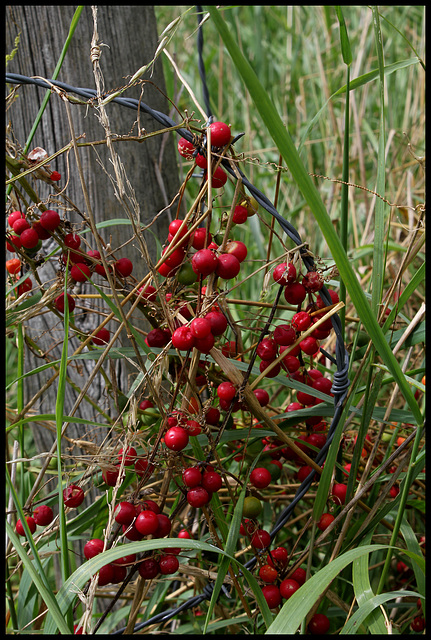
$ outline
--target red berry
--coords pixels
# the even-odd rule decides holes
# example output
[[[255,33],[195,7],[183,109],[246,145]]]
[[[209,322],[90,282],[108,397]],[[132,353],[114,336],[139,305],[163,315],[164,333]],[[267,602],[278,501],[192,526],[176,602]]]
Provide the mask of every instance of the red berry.
[[[297,275],[296,269],[292,263],[283,263],[276,266],[273,272],[273,278],[276,283],[283,285],[288,285],[294,283],[296,279]]]
[[[195,161],[197,166],[203,169],[206,169],[208,165],[208,161],[206,156],[199,153],[196,156]]]
[[[112,583],[114,576],[114,569],[112,564],[109,563],[101,568],[98,573],[98,586],[105,586],[108,584]]]
[[[61,174],[57,171],[53,171],[50,176],[50,179],[55,182],[60,180],[61,178]]]
[[[186,430],[182,427],[176,426],[178,427],[171,427],[166,433],[164,437],[164,441],[166,446],[171,450],[176,451],[180,451],[184,449],[187,445],[189,441],[189,436]]]
[[[311,619],[308,625],[308,631],[312,634],[321,634],[319,635],[325,634],[329,631],[330,625],[329,620],[326,615],[317,613]]]
[[[124,566],[119,566],[113,562],[111,564],[110,562],[113,572],[113,576],[111,580],[112,585],[113,584],[119,584],[123,582],[127,575],[127,568]]]
[[[202,430],[202,428],[200,424],[195,420],[187,420],[186,425],[185,427],[189,436],[195,436],[200,434]]]
[[[103,540],[99,539],[92,539],[87,542],[84,546],[83,552],[86,559],[89,560],[103,552],[104,544]]]
[[[131,502],[125,501],[121,501],[116,507],[114,513],[114,517],[116,522],[120,524],[129,525],[133,522],[137,514],[135,506]]]
[[[31,249],[37,246],[39,241],[39,237],[36,230],[33,227],[26,229],[21,233],[20,237],[21,243],[24,248]]]
[[[193,256],[192,261],[192,267],[195,272],[196,273],[205,277],[209,275],[215,271],[218,265],[218,259],[214,252],[209,249],[201,249],[196,252]]]
[[[225,184],[227,180],[227,175],[225,171],[219,166],[214,172],[213,176],[212,177],[212,187],[215,188],[222,188]],[[207,172],[205,172],[204,179],[207,180]]]
[[[206,337],[202,338],[196,338],[194,347],[202,353],[208,354],[214,346],[215,339],[212,333],[209,333]]]
[[[135,448],[133,447],[128,447],[125,453],[126,454],[123,454],[123,448],[120,449],[118,453],[118,462],[121,463],[123,456],[124,455],[124,465],[127,466],[133,466],[136,460],[137,452]]]
[[[146,287],[140,287],[138,290],[140,297],[144,298],[150,302],[154,302],[155,301],[157,297],[156,288],[151,285],[147,285]]]
[[[304,331],[310,327],[312,320],[310,315],[306,311],[302,311],[295,314],[292,318],[292,327],[300,332]]]
[[[54,231],[59,226],[61,221],[59,215],[56,211],[50,210],[45,210],[42,214],[40,218],[40,223],[43,228],[48,231]]]
[[[20,211],[14,211],[8,215],[8,224],[12,229],[14,224],[17,220],[21,219],[25,219],[25,218],[24,214]]]
[[[308,465],[302,465],[296,474],[296,476],[297,480],[301,483],[308,477],[312,470],[312,467]]]
[[[231,402],[236,394],[236,388],[231,382],[227,381],[226,382],[220,383],[217,389],[217,394],[220,399],[226,402]]]
[[[285,288],[284,292],[284,296],[286,300],[289,304],[296,305],[300,304],[305,300],[307,293],[305,287],[299,283],[295,282],[292,284],[288,284]]]
[[[190,324],[190,328],[192,332],[196,338],[204,338],[211,333],[211,323],[208,319],[197,317],[199,318],[194,318]]]
[[[197,486],[190,489],[187,493],[187,500],[189,504],[193,507],[198,508],[208,504],[211,498],[211,494],[202,486]]]
[[[254,389],[253,392],[257,399],[259,403],[262,407],[266,406],[269,402],[269,394],[263,389]]]
[[[7,260],[6,263],[6,270],[12,275],[18,274],[21,268],[21,261],[17,258],[13,258],[15,259]]]
[[[281,604],[282,600],[279,588],[275,585],[267,585],[262,588],[262,592],[267,603],[269,608],[273,609],[277,607]]]
[[[246,257],[248,252],[247,247],[243,242],[237,240],[233,240],[228,242],[225,249],[226,253],[235,255],[240,263],[244,261]]]
[[[170,223],[169,228],[169,232],[172,236],[172,238],[175,236],[180,228],[184,221],[181,219],[175,219]],[[188,230],[187,224],[184,224],[179,234],[178,235],[177,240],[178,240],[183,237],[187,234]]]
[[[271,378],[275,377],[279,374],[281,370],[281,366],[279,362],[270,370],[265,374],[265,377]],[[273,360],[262,360],[260,363],[259,368],[261,373],[263,373]]]
[[[228,324],[227,320],[223,313],[215,311],[211,311],[205,315],[205,319],[210,322],[211,328],[211,333],[215,336],[220,336],[226,331]]]
[[[268,583],[272,583],[276,581],[278,576],[278,572],[275,568],[268,564],[264,564],[260,569],[259,572],[259,576],[264,582]]]
[[[148,559],[143,560],[139,567],[139,573],[143,579],[152,579],[156,577],[160,572],[159,567],[159,563],[155,560],[150,558],[146,558]]]
[[[234,210],[233,217],[232,219],[234,224],[242,224],[246,222],[248,218],[248,209],[240,205],[237,205]]]
[[[337,304],[339,301],[339,297],[337,293],[333,290],[329,289],[328,292],[330,296],[332,304]],[[322,300],[321,295],[318,295],[316,299],[316,305],[319,309],[323,308],[327,306],[327,304]]]
[[[51,237],[51,234],[43,228],[39,221],[35,221],[34,223],[33,221],[32,227],[36,232],[39,238],[39,240],[45,240]]]
[[[170,555],[165,555],[160,558],[159,563],[160,573],[163,575],[169,575],[174,573],[178,570],[179,566],[179,561],[175,555],[169,554]]]
[[[172,336],[172,343],[173,347],[181,351],[187,351],[193,347],[196,339],[190,327],[183,325],[175,330]]]
[[[293,573],[291,577],[294,580],[301,586],[305,583],[306,579],[306,570],[300,567],[298,567]]]
[[[158,513],[157,516],[159,524],[157,531],[157,537],[164,537],[170,534],[172,524],[170,518],[166,515],[162,513]]]
[[[160,514],[160,508],[158,504],[154,501],[150,499],[146,499],[142,504],[142,509],[147,509],[153,511],[156,515]]]
[[[56,298],[54,302],[57,309],[60,313],[64,313],[65,308],[64,293],[62,293]],[[73,311],[75,307],[75,303],[74,299],[71,295],[67,293],[67,299],[69,311],[70,313],[73,312]]]
[[[165,265],[170,268],[175,268],[180,266],[184,259],[185,251],[183,247],[179,247],[175,250],[167,257],[162,266]],[[162,256],[166,253],[170,247],[167,245],[162,251]]]
[[[218,263],[216,269],[216,273],[220,278],[225,279],[231,279],[237,276],[241,268],[240,263],[237,257],[231,253],[226,253],[218,256]]]
[[[14,234],[11,234],[6,236],[7,240],[6,242],[6,246],[7,250],[13,253],[15,253],[17,249],[21,248],[21,242],[19,236]]]
[[[284,599],[289,599],[301,586],[293,579],[289,578],[282,581],[280,585],[280,593]]]
[[[201,484],[202,480],[202,473],[198,467],[190,467],[183,470],[182,474],[182,478],[184,483],[187,487],[192,488],[197,486]]]
[[[326,394],[331,395],[332,384],[332,380],[329,379],[322,376],[322,377],[315,379],[312,384],[313,388],[322,392]]]
[[[155,466],[149,463],[148,459],[144,458],[138,458],[134,463],[134,467],[135,473],[142,478],[145,474],[149,476],[154,472]]]
[[[260,343],[257,348],[256,352],[259,358],[263,360],[273,360],[277,355],[278,347],[274,340],[270,338],[264,338]]]
[[[205,420],[208,425],[216,425],[219,423],[220,417],[220,411],[215,407],[211,407],[206,411],[205,416]]]
[[[345,502],[347,489],[347,485],[339,483],[340,484],[334,484],[332,490],[332,495],[336,504],[344,504]]]
[[[80,246],[81,242],[81,238],[78,234],[70,233],[64,237],[64,243],[66,247],[73,250],[77,250]]]
[[[298,358],[294,356],[289,353],[283,358],[281,362],[281,366],[290,373],[292,373],[296,372],[300,368],[301,364]],[[283,347],[281,347],[280,350],[281,354],[283,351]]]
[[[159,521],[157,515],[153,511],[149,510],[142,510],[138,515],[134,524],[139,533],[144,536],[156,534],[159,526]]]
[[[13,223],[12,227],[14,231],[17,235],[21,236],[22,234],[25,230],[29,230],[31,228],[29,222],[23,217],[18,219]]]
[[[261,489],[266,488],[270,484],[272,479],[269,470],[263,467],[258,467],[253,470],[250,475],[250,481],[254,487]]]
[[[84,500],[84,493],[83,489],[77,486],[78,485],[71,484],[63,490],[63,494],[64,504],[68,507],[75,508],[82,504]]]
[[[129,526],[125,525],[122,525],[122,530],[126,538],[132,541],[140,541],[144,537],[142,533],[136,528],[136,524],[135,523]]]
[[[226,123],[217,121],[212,123],[209,128],[211,133],[210,135],[211,139],[211,145],[217,147],[222,147],[229,143],[231,138],[231,132],[230,127]]]
[[[268,564],[273,567],[282,569],[287,565],[288,557],[288,551],[283,547],[277,547],[268,555],[267,560]]]
[[[115,262],[114,267],[118,274],[123,277],[127,277],[132,273],[133,269],[133,265],[131,261],[127,258],[121,258]]]
[[[161,329],[157,328],[152,330],[147,334],[146,341],[149,347],[153,347],[162,348],[167,345],[170,340],[166,331]]]
[[[34,533],[36,530],[36,523],[35,519],[31,516],[26,516],[25,519],[29,527],[31,533]],[[18,519],[16,526],[16,533],[21,536],[25,536],[26,534],[22,523],[20,519]]]
[[[210,244],[212,240],[212,236],[210,232],[208,232],[206,228],[201,227],[201,228],[196,229],[193,235],[192,243],[192,247],[197,250],[205,249],[205,244]]]
[[[101,328],[100,330],[96,332],[92,338],[92,342],[96,345],[101,346],[108,344],[110,338],[110,334],[109,330],[105,328]]]
[[[416,616],[410,626],[412,630],[416,632],[420,632],[423,631],[426,625],[425,623],[425,619],[421,616]]]
[[[308,292],[314,293],[322,289],[324,281],[322,276],[316,272],[310,271],[304,276],[302,280],[302,284]]]
[[[291,325],[283,324],[276,327],[273,333],[273,340],[277,345],[288,346],[292,345],[296,339],[296,331]]]
[[[319,344],[317,340],[313,337],[309,336],[303,340],[299,343],[299,345],[302,351],[308,355],[315,355],[319,348]]]
[[[91,272],[89,268],[86,264],[80,263],[75,263],[71,268],[70,274],[73,279],[78,282],[84,282],[91,277]]]
[[[271,539],[270,535],[267,531],[262,529],[258,529],[253,535],[251,539],[251,543],[254,548],[259,549],[264,549],[268,547],[271,543]]]
[[[119,474],[119,468],[113,468],[115,467],[111,468],[106,468],[102,470],[102,477],[104,482],[109,486],[114,486],[116,485]]]
[[[318,528],[322,531],[324,531],[332,522],[335,518],[332,514],[328,513],[323,513],[320,518],[318,523],[317,524],[317,528]]]
[[[37,525],[44,526],[49,525],[52,521],[54,517],[53,510],[47,505],[39,505],[34,509],[33,516],[35,520]]]
[[[222,478],[218,472],[214,471],[207,471],[202,476],[202,486],[210,493],[216,492],[220,490],[223,483]]]
[[[192,155],[195,150],[193,143],[182,137],[178,142],[177,148],[181,156],[187,159],[192,159]]]

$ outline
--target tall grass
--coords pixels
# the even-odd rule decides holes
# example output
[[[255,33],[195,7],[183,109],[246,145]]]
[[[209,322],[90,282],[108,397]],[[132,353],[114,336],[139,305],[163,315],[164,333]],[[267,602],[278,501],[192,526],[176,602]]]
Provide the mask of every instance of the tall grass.
[[[249,251],[238,279],[229,281],[220,302],[231,323],[225,339],[241,338],[244,356],[235,360],[211,353],[208,390],[225,376],[241,386],[243,374],[270,393],[269,409],[226,416],[223,431],[193,437],[188,448],[168,464],[159,447],[164,415],[174,407],[177,394],[186,408],[193,388],[193,359],[188,367],[174,349],[150,349],[133,323],[136,304],[126,312],[128,300],[94,285],[95,294],[104,299],[108,317],[129,330],[130,346],[85,350],[89,337],[71,357],[66,346],[74,328],[73,316],[64,315],[64,351],[47,384],[58,384],[58,399],[50,414],[36,416],[24,411],[22,389],[29,372],[24,370],[26,307],[16,308],[9,290],[10,323],[7,341],[7,487],[8,521],[7,574],[8,634],[35,630],[39,614],[44,633],[66,633],[85,611],[86,628],[104,633],[141,623],[200,594],[210,576],[214,589],[207,599],[176,613],[172,623],[155,622],[142,632],[284,634],[303,632],[316,611],[328,615],[331,633],[409,633],[419,597],[424,611],[425,581],[424,307],[425,295],[424,203],[424,7],[374,7],[242,6],[221,8],[205,7],[204,56],[211,108],[215,119],[230,122],[233,134],[246,133],[234,146],[241,170],[299,232],[326,279],[327,287],[340,291],[342,329],[349,357],[349,390],[323,470],[314,461],[315,448],[296,449],[306,419],[320,414],[328,424],[335,411],[330,397],[282,374],[262,379],[256,362],[249,368],[249,358],[264,331],[290,320],[296,309],[286,304],[277,308],[268,328],[275,296],[272,265],[294,255],[295,247],[262,206],[244,225],[235,225],[230,236],[246,243]],[[67,422],[78,421],[87,429],[87,421],[62,415],[68,363],[90,358],[110,385],[109,361],[126,357],[135,361],[140,372],[128,390],[119,416],[102,413],[103,423],[137,441],[140,455],[154,455],[159,475],[145,483],[145,495],[161,501],[174,523],[172,538],[117,543],[88,562],[77,561],[67,551],[76,539],[101,538],[110,542],[113,504],[138,493],[135,475],[125,468],[123,479],[113,489],[103,485],[98,470],[92,480],[103,488],[97,501],[72,515],[61,508],[66,460],[62,456],[62,429]],[[259,567],[266,562],[267,552],[253,554],[240,530],[245,498],[253,492],[263,500],[258,526],[270,532],[283,508],[291,502],[298,487],[298,462],[285,456],[281,476],[260,492],[250,491],[249,474],[254,467],[269,463],[262,450],[262,437],[282,448],[287,442],[317,474],[270,548],[283,545],[290,555],[286,578],[299,566],[307,570],[307,582],[281,606],[270,610],[263,595]],[[163,56],[168,95],[182,112],[194,113],[191,125],[197,133],[205,123],[171,64],[172,57],[199,104],[203,104],[196,46],[197,15],[191,8],[158,6],[155,11],[169,56]],[[57,428],[57,465],[58,491],[46,496],[47,502],[60,508],[60,521],[45,535],[27,533],[28,543],[18,539],[12,524],[32,498],[34,474],[30,458],[36,453],[24,425],[37,420],[48,421]],[[97,591],[93,576],[104,565],[129,553],[147,554],[180,546],[176,534],[183,525],[193,529],[194,540],[181,540],[180,573],[150,582],[137,578]],[[223,490],[192,517],[180,500],[181,467],[209,460],[224,476]],[[192,377],[191,388],[172,384],[167,396],[154,393],[157,421],[151,427],[137,411],[135,397],[145,389],[160,389],[161,379],[173,383],[166,359],[184,366]],[[93,613],[91,596],[78,610],[77,591],[102,594],[121,603],[121,609]],[[212,220],[231,211],[236,185],[230,182],[213,198]],[[298,390],[311,392],[324,402],[292,414],[286,410]],[[346,503],[338,506],[329,495],[334,481],[347,483]],[[336,370],[330,360],[309,360],[305,364],[331,378]],[[51,558],[52,542],[61,550],[62,581],[57,585]],[[188,211],[197,197],[197,181],[189,180],[184,195]],[[316,526],[323,511],[336,517],[324,532]],[[334,335],[321,344],[330,355],[335,351]],[[76,477],[84,478],[86,466],[75,460]],[[181,160],[179,169],[185,177],[192,163]],[[48,461],[37,469],[39,483],[48,469]],[[78,390],[81,402],[93,377]],[[93,461],[97,470],[103,458],[96,455]],[[225,229],[214,222],[221,238]],[[18,439],[21,460],[16,460]],[[350,476],[343,468],[350,461]]]

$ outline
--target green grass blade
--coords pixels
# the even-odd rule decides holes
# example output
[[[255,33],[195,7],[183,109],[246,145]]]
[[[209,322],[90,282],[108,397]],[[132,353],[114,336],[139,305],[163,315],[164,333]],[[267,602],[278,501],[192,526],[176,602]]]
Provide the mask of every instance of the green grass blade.
[[[359,609],[368,601],[372,599],[375,595],[371,587],[369,576],[369,554],[358,557],[352,562],[352,580],[354,591]],[[373,633],[386,634],[387,631],[384,618],[380,608],[370,613],[370,617],[367,621],[366,627]],[[370,531],[362,541],[360,546],[364,546],[370,543],[374,532]]]
[[[376,349],[396,380],[418,424],[423,424],[423,418],[419,407],[409,386],[406,382],[399,364],[387,343],[373,311],[367,301],[361,286],[337,235],[319,194],[305,168],[289,134],[275,108],[247,60],[243,56],[216,7],[208,6],[209,13],[231,57],[250,93],[256,107],[271,136],[278,148],[292,176],[314,215],[335,261],[341,277],[344,281],[348,292],[358,314]]]
[[[228,556],[223,557],[218,568],[217,577],[208,610],[203,631],[204,636],[207,633],[208,625],[225,577],[228,571],[231,562],[229,557],[234,555],[236,548],[242,516],[243,509],[243,505],[247,488],[248,477],[255,465],[254,463],[249,470],[247,478],[244,482],[244,485],[237,502],[230,525],[225,550]],[[254,592],[254,594],[260,605],[262,614],[266,623],[267,627],[271,624],[273,619],[266,601],[262,595],[261,589],[258,584],[253,581],[250,585]],[[247,578],[250,580],[250,573]]]
[[[359,557],[375,551],[387,549],[387,545],[366,545],[366,546],[351,550],[339,556],[321,569],[308,580],[286,601],[277,617],[268,629],[266,634],[295,634],[320,594],[324,591],[339,573],[352,562]]]
[[[62,432],[64,413],[64,404],[67,381],[68,343],[69,329],[69,308],[67,302],[67,276],[69,265],[69,258],[66,265],[66,275],[64,283],[64,294],[65,298],[64,313],[64,337],[60,362],[55,410],[56,431],[57,439],[57,463],[59,507],[60,543],[60,564],[63,584],[66,581],[70,574],[68,543],[67,536],[66,518],[64,506],[62,475],[62,463],[61,452]],[[68,624],[72,625],[72,618],[71,613],[68,613]]]
[[[25,552],[18,537],[15,533],[10,525],[6,521],[6,532],[12,542],[17,553],[26,569],[30,575],[49,611],[59,631],[63,634],[69,635],[71,631],[66,622],[63,615],[60,610],[57,602],[51,590],[46,585],[41,575],[45,575],[43,571],[37,570],[30,559]]]
[[[378,316],[378,310],[382,295],[385,270],[385,210],[386,204],[381,198],[377,198],[375,206],[374,237],[372,278],[372,292],[371,307],[376,317]],[[379,143],[377,163],[377,169],[376,190],[382,197],[385,192],[385,121],[384,84],[384,63],[383,56],[382,37],[377,7],[372,8],[374,23],[375,39],[376,43],[379,73],[380,102],[379,107]]]
[[[420,558],[423,558],[423,553],[416,536],[404,513],[403,520],[400,527],[400,531],[405,541],[408,550],[416,555]],[[423,595],[425,594],[425,573],[417,562],[413,562],[413,570],[415,574],[416,584],[419,592]]]
[[[347,29],[341,7],[339,6],[335,6],[335,10],[339,21],[340,29],[340,37],[341,49],[344,63],[349,67],[352,62],[352,55]],[[347,94],[349,91],[349,85],[347,82]]]
[[[418,598],[421,595],[413,591],[403,590],[398,591],[393,591],[375,596],[366,601],[349,619],[341,630],[339,634],[359,634],[359,628],[373,612],[383,604],[397,598],[410,597]],[[386,626],[384,631],[380,632],[386,635],[388,632]]]

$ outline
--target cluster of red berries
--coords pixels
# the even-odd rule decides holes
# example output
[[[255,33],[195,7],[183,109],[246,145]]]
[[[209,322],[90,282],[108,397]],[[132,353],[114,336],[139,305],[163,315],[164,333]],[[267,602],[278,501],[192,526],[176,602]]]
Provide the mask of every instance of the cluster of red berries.
[[[60,262],[63,268],[68,264],[69,268],[69,280],[73,286],[77,283],[83,283],[92,277],[93,272],[107,278],[106,271],[102,263],[100,252],[96,250],[83,251],[81,247],[81,235],[68,231],[66,223],[62,221],[57,211],[45,209],[37,219],[33,212],[30,218],[20,211],[13,211],[8,216],[9,229],[6,234],[6,249],[12,253],[19,253],[23,259],[34,256],[41,250],[43,241],[54,238],[61,248]],[[126,278],[131,275],[133,268],[132,261],[128,258],[120,258],[109,267],[110,271],[120,278]],[[76,302],[72,294],[62,292],[53,301],[55,308],[59,313],[64,314],[66,302],[70,314],[74,311]],[[23,263],[22,259],[16,257],[6,261],[6,269],[14,281],[20,279]],[[110,335],[109,330],[103,327],[92,336],[92,343],[98,346],[106,345],[109,341]],[[18,285],[17,292],[19,297],[33,290],[33,280],[28,276]]]
[[[54,518],[54,514],[52,508],[47,505],[43,504],[34,508],[31,515],[30,514],[24,517],[32,535],[36,530],[37,526],[46,526],[52,523]],[[26,536],[25,532],[24,527],[20,519],[18,519],[15,530],[17,534],[21,536]]]

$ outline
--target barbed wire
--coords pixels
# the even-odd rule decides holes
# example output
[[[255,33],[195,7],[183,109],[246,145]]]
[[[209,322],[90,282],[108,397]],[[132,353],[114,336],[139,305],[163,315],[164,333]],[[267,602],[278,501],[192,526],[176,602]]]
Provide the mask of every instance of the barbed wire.
[[[315,459],[316,464],[322,467],[339,422],[350,383],[348,376],[349,358],[344,343],[341,322],[338,314],[333,314],[331,320],[336,337],[335,358],[323,351],[324,355],[337,367],[334,377],[331,391],[334,397],[334,414],[327,435],[327,440]],[[299,248],[304,265],[308,271],[314,270],[315,262],[304,247],[304,243],[295,227],[280,214],[268,198],[248,180],[244,173],[237,167],[233,169],[228,159],[222,159],[221,164],[234,180],[240,179],[243,185],[262,207],[274,217],[284,232]],[[78,87],[56,80],[46,80],[39,77],[30,77],[13,73],[6,73],[5,79],[6,83],[17,85],[32,85],[51,90],[53,86],[62,90],[82,97],[92,106],[94,98],[98,97],[95,89]],[[115,97],[112,101],[128,108],[142,110],[166,128],[176,127],[176,133],[190,142],[196,144],[196,138],[187,128],[179,127],[177,123],[165,114],[136,99],[124,97]],[[201,594],[194,596],[177,607],[162,612],[134,626],[134,633],[150,625],[166,622],[183,611],[197,606],[204,601],[211,599],[214,587],[214,582],[208,582]],[[280,514],[270,534],[271,542],[285,525],[297,504],[307,492],[317,471],[313,470],[300,485],[292,501]],[[198,20],[197,43],[199,72],[202,84],[205,108],[210,122],[212,118],[203,55],[202,7],[197,6]],[[332,299],[325,285],[319,293],[326,306],[332,305]],[[255,566],[257,560],[256,556],[243,565],[250,570]],[[204,135],[200,151],[206,154],[206,143]],[[223,585],[223,592],[228,598],[230,592],[228,586]],[[126,626],[110,634],[115,635],[124,633]],[[243,135],[241,134],[234,139],[233,143]]]

